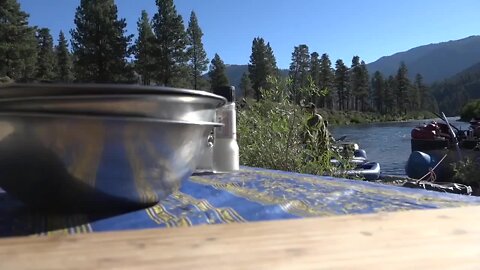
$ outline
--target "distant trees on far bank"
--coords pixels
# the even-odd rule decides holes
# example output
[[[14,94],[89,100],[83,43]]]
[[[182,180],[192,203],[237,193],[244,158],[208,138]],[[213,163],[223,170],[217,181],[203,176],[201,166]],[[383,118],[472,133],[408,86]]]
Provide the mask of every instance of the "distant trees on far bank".
[[[203,47],[203,35],[196,13],[192,11],[187,24],[177,12],[173,0],[156,0],[157,10],[151,16],[143,10],[137,22],[138,37],[126,33],[127,22],[118,16],[118,11],[114,0],[81,0],[74,16],[75,28],[70,31],[72,38],[69,45],[63,32],[59,33],[56,46],[49,29],[29,26],[27,14],[21,10],[17,0],[5,0],[0,3],[0,77],[6,76],[18,81],[42,81],[120,83],[134,83],[209,90],[216,86],[229,83],[226,74],[226,66],[218,54],[210,61]],[[426,110],[437,111],[437,105],[421,75],[417,74],[413,82],[408,79],[408,67],[401,63],[395,76],[386,77],[378,71],[370,75],[363,60],[358,56],[353,56],[351,64],[341,59],[332,62],[327,53],[311,52],[307,44],[300,44],[293,48],[288,75],[289,94],[281,95],[297,104],[313,103],[319,108],[342,111],[366,111],[384,114],[404,114],[410,111]],[[262,89],[272,88],[272,83],[281,77],[273,50],[269,42],[260,37],[254,37],[247,71],[242,77],[240,87],[244,95],[258,101],[262,99]]]
[[[0,77],[8,76],[10,78],[16,80],[27,80],[35,77],[36,73],[37,53],[36,29],[28,25],[28,19],[29,15],[21,10],[20,6],[16,0],[5,0],[0,2]]]
[[[156,0],[158,11],[150,19],[146,11],[143,10],[137,23],[139,37],[133,42],[133,35],[126,34],[127,20],[118,17],[118,11],[114,0],[81,0],[74,16],[75,28],[71,30],[71,51],[62,31],[59,35],[58,45],[55,46],[49,29],[29,26],[28,21],[29,15],[22,11],[17,0],[0,1],[0,77],[8,77],[16,81],[49,81],[72,82],[117,83],[132,83],[151,84],[209,90],[211,85],[203,76],[208,67],[209,62],[202,43],[203,34],[200,28],[196,14],[192,11],[187,29],[172,0]]]
[[[478,99],[468,102],[465,106],[464,105],[461,111],[461,120],[465,121],[469,121],[472,119],[479,119],[480,115],[480,99]]]
[[[76,10],[74,22],[76,27],[70,31],[72,38],[72,47],[75,77],[78,82],[93,82],[98,83],[121,82],[127,82],[133,80],[133,71],[126,60],[130,53],[129,45],[134,35],[125,35],[126,29],[126,20],[117,18],[117,8],[113,0],[92,1],[90,0],[81,0],[80,5]]]
[[[408,68],[402,61],[395,76],[386,77],[377,70],[371,77],[364,62],[357,56],[353,57],[349,68],[342,59],[337,59],[333,68],[327,53],[320,55],[316,52],[310,52],[306,43],[294,47],[292,54],[288,76],[289,84],[288,94],[283,95],[295,103],[301,105],[312,102],[318,108],[342,111],[351,111],[374,112],[385,114],[406,114],[412,111],[437,111],[438,107],[435,99],[431,94],[421,75],[417,74],[413,83],[408,78]],[[267,90],[270,86],[268,78],[280,76],[275,61],[269,62],[265,60],[275,59],[269,44],[265,42],[262,38],[258,37],[254,39],[250,58],[248,82],[245,73],[242,77],[241,88],[244,93],[251,93],[247,87],[253,88],[254,96],[257,101],[261,99],[262,88]],[[269,50],[259,48],[268,46]],[[260,53],[267,51],[271,53]]]

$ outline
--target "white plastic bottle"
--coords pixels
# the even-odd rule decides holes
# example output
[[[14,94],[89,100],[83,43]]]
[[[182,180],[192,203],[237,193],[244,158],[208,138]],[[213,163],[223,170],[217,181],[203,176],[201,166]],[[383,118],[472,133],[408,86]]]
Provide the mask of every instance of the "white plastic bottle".
[[[213,150],[213,170],[216,172],[222,172],[239,171],[239,149],[236,136],[236,114],[234,98],[235,96],[235,88],[231,86],[229,87],[221,87],[215,90],[215,94],[224,96],[227,100],[227,104],[222,107],[217,109],[216,117],[218,122],[225,125],[222,127],[216,127],[215,132]]]

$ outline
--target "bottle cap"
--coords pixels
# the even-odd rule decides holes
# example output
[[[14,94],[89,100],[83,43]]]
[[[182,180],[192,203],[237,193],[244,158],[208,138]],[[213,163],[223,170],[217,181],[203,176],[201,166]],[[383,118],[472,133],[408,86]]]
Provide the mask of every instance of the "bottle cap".
[[[214,89],[214,94],[222,96],[226,98],[228,102],[235,102],[235,87],[233,86],[222,86]]]

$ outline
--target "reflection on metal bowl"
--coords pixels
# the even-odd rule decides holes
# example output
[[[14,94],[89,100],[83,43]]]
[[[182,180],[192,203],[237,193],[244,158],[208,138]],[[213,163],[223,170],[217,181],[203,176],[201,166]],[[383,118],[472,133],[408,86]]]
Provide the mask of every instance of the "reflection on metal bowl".
[[[71,211],[122,210],[144,207],[154,204],[177,188],[183,179],[187,178],[195,169],[199,153],[204,146],[208,133],[217,124],[206,122],[192,122],[161,120],[149,118],[139,118],[82,116],[47,114],[0,113],[0,187],[31,206],[47,209],[55,209]]]
[[[73,96],[96,95],[169,95],[199,97],[218,99],[225,101],[223,97],[204,91],[157,86],[151,86],[119,84],[53,84],[47,83],[21,84],[13,83],[11,84],[0,85],[0,99],[26,98],[37,97]]]
[[[221,106],[225,103],[225,99],[219,96],[216,98],[212,96],[195,96],[185,95],[166,94],[162,95],[92,95],[70,96],[53,96],[12,98],[0,99],[0,107],[1,111],[32,112],[61,113],[72,114],[93,115],[116,116],[151,117],[163,119],[187,121],[215,121],[215,109]]]

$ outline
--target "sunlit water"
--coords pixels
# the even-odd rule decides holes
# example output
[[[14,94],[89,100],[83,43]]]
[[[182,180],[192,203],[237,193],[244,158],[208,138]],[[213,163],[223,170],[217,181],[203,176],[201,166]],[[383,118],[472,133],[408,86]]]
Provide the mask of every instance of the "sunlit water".
[[[411,152],[410,139],[411,129],[420,124],[429,122],[432,120],[417,120],[419,121],[364,124],[331,127],[330,130],[335,137],[347,136],[346,140],[355,142],[359,144],[360,148],[365,149],[369,160],[379,162],[381,166],[382,173],[389,175],[404,175],[406,162]],[[456,118],[449,118],[452,124],[459,128],[465,129],[468,127],[468,123],[459,122],[455,121]]]

